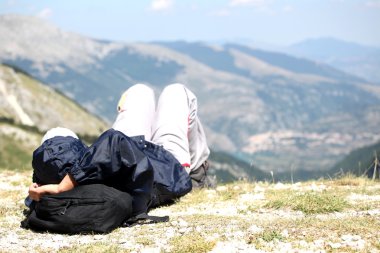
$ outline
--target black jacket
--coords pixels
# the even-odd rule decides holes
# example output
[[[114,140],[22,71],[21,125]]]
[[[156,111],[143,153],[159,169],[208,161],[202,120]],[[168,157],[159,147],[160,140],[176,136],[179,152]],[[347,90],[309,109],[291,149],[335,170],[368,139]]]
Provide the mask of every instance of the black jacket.
[[[86,147],[80,140],[70,137],[56,137],[46,140],[33,154],[33,158],[34,178],[35,182],[43,184],[50,183],[49,175],[57,182],[56,174],[61,179],[69,172],[78,184],[103,183],[129,193],[133,198],[133,215],[147,212],[149,206],[156,206],[184,195],[190,191],[192,187],[190,177],[180,163],[175,159],[173,155],[162,147],[146,141],[143,136],[129,137],[118,131],[111,129],[102,134],[91,147]]]

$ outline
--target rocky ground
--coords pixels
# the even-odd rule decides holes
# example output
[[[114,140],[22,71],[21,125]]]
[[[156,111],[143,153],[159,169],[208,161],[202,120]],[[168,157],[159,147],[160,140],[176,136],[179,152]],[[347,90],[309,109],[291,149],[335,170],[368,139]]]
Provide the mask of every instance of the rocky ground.
[[[150,214],[157,215],[170,215],[170,221],[166,223],[142,225],[117,229],[109,234],[77,235],[66,235],[46,233],[38,233],[20,228],[20,222],[23,218],[23,200],[30,182],[31,172],[13,172],[2,170],[0,174],[0,252],[208,252],[380,252],[380,182],[361,178],[349,177],[333,180],[324,180],[291,184],[255,182],[240,182],[219,186],[215,189],[206,189],[192,192],[173,205],[152,210]]]

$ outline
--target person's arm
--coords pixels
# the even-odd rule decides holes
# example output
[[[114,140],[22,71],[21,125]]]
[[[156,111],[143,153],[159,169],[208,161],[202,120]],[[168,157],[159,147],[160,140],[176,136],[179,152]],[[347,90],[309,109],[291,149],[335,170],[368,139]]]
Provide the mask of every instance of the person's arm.
[[[69,174],[67,174],[62,180],[59,184],[51,184],[39,186],[38,184],[34,183],[29,187],[29,197],[35,201],[39,201],[42,196],[46,194],[56,194],[73,189],[77,184],[73,177]]]

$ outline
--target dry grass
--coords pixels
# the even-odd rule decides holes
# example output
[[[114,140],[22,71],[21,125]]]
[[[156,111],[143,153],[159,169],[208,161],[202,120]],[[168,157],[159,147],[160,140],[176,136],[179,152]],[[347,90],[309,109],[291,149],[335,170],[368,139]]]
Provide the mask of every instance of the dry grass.
[[[208,240],[207,237],[197,232],[189,234],[177,236],[173,237],[170,241],[171,247],[170,252],[185,253],[204,253],[208,252],[214,248],[216,242],[212,240]]]
[[[284,191],[270,191],[267,195],[268,202],[263,207],[269,208],[273,208],[277,209],[284,208],[288,207],[295,211],[301,211],[306,214],[311,214],[326,213],[337,212],[341,211],[346,208],[350,207],[346,200],[341,196],[329,191],[317,192],[306,192]]]
[[[375,182],[367,179],[369,178],[363,177],[359,177],[354,175],[350,173],[346,174],[345,174],[341,177],[332,181],[331,180],[331,184],[338,186],[362,186],[373,185],[374,183]]]
[[[208,252],[232,251],[243,252],[258,249],[269,252],[287,251],[291,252],[314,251],[341,252],[380,252],[380,197],[380,183],[362,178],[349,177],[336,180],[319,181],[291,184],[278,184],[239,182],[220,186],[214,190],[196,190],[184,197],[173,205],[159,208],[152,211],[152,215],[170,215],[171,222],[115,229],[112,233],[104,235],[77,235],[71,236],[46,233],[39,233],[19,228],[20,222],[23,218],[23,202],[31,176],[30,172],[17,173],[10,171],[0,171],[0,236],[1,252],[33,251],[38,252]]]
[[[106,252],[110,253],[127,252],[132,252],[126,249],[123,249],[117,245],[110,244],[106,242],[96,242],[96,243],[84,245],[74,245],[73,247],[69,247],[61,249],[60,252],[65,253],[97,253]]]

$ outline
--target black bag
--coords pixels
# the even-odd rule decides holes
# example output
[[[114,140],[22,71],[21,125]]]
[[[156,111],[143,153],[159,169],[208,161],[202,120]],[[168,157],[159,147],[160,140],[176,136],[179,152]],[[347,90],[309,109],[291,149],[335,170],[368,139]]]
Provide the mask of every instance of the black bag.
[[[107,233],[124,224],[122,223],[130,218],[132,213],[132,198],[128,193],[120,191],[114,188],[101,184],[92,184],[90,185],[80,185],[71,190],[54,195],[44,195],[39,202],[36,202],[29,215],[22,223],[23,227],[32,229],[38,231],[47,231],[51,232],[72,234],[77,233],[88,233],[92,232],[99,233]]]

